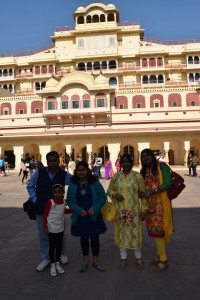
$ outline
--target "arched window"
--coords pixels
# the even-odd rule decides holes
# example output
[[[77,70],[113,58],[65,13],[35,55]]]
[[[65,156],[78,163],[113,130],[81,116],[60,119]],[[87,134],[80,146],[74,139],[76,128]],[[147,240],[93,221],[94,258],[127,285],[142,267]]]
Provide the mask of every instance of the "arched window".
[[[52,74],[54,73],[54,69],[53,65],[49,65],[49,73]]]
[[[5,85],[7,84],[3,85],[3,89],[7,90],[7,85]]]
[[[196,73],[195,76],[195,81],[198,82],[200,81],[200,74],[198,73]]]
[[[196,56],[194,58],[194,64],[199,64],[199,58],[200,57]]]
[[[149,80],[151,84],[157,83],[157,79],[155,75],[151,75],[150,78],[150,80]]]
[[[35,74],[40,74],[40,68],[41,67],[37,66],[35,68]]]
[[[110,22],[115,20],[114,15],[113,13],[109,13],[107,17],[107,21]]]
[[[54,110],[55,108],[55,101],[48,100],[47,103],[47,109],[50,110]]]
[[[115,77],[111,77],[109,80],[109,86],[116,86],[117,84],[117,79]]]
[[[92,21],[92,19],[90,15],[88,15],[86,19],[86,23],[91,23]]]
[[[163,59],[162,58],[158,58],[157,61],[157,66],[163,66]]]
[[[100,22],[105,22],[105,16],[106,15],[102,14],[100,16]]]
[[[92,70],[92,64],[93,63],[89,62],[87,64],[87,70]]]
[[[188,64],[193,64],[193,58],[194,57],[190,56],[188,58]]]
[[[142,61],[142,67],[147,67],[148,65],[147,59],[145,58],[143,58]]]
[[[3,76],[8,76],[8,71],[9,70],[5,69],[3,71]]]
[[[0,71],[0,76],[1,78],[3,73],[1,69]]]
[[[172,106],[175,107],[179,106],[178,105],[178,104],[175,100],[173,103],[172,101]]]
[[[8,92],[12,92],[13,91],[13,87],[12,84],[9,84],[8,90],[10,91]]]
[[[78,70],[83,71],[85,71],[85,64],[82,62],[78,64]]]
[[[101,64],[101,69],[104,70],[102,69],[107,69],[107,62],[105,61],[104,60]]]
[[[40,90],[40,83],[38,82],[35,83],[35,88],[36,90]]]
[[[93,65],[93,70],[100,70],[100,62],[96,61],[95,61]]]
[[[77,24],[84,24],[84,17],[83,16],[79,16],[77,19]]]
[[[116,61],[112,60],[113,61],[109,61],[109,69],[116,69]]]
[[[156,62],[155,58],[150,58],[149,61],[149,66],[151,67],[155,67],[156,66]]]
[[[148,76],[146,75],[144,75],[142,79],[142,83],[144,84],[148,84],[149,83]]]
[[[9,76],[12,76],[13,74],[13,70],[11,69],[9,69]]]
[[[196,105],[195,101],[191,101],[191,106],[196,106]]]
[[[44,74],[48,73],[47,72],[47,66],[45,65],[43,65],[41,69],[41,73]]]
[[[191,72],[189,75],[189,82],[194,82],[194,76]]]
[[[168,106],[171,107],[177,106],[181,107],[182,106],[182,102],[181,95],[177,93],[171,93],[173,94],[169,94],[168,97]]]
[[[164,79],[163,75],[158,75],[158,83],[164,83]]]
[[[42,82],[41,85],[41,90],[46,87],[46,82]]]
[[[98,15],[94,15],[92,19],[93,21],[93,23],[99,23],[99,16]]]

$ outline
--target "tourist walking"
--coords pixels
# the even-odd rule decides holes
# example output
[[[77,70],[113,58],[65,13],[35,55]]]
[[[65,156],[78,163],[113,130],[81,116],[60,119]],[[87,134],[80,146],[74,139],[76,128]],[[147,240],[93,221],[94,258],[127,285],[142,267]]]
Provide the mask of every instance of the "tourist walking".
[[[37,267],[37,271],[42,271],[48,266],[50,262],[49,257],[49,247],[48,236],[44,229],[43,222],[43,215],[45,206],[49,199],[53,198],[52,189],[53,185],[58,184],[63,185],[61,186],[69,185],[71,176],[69,173],[63,170],[59,166],[59,155],[56,151],[52,151],[47,153],[46,157],[47,161],[47,167],[42,167],[37,169],[31,178],[27,185],[27,189],[31,200],[35,204],[36,214],[36,221],[39,239],[40,245],[40,249],[41,263]],[[66,255],[65,242],[63,242],[63,248],[61,258],[61,263],[67,263],[68,259]]]
[[[105,162],[105,179],[108,180],[113,176],[112,162],[107,158]]]
[[[99,179],[101,179],[101,170],[100,172],[103,163],[103,159],[101,158],[100,154],[98,154],[95,159],[95,161],[93,169],[94,175]]]
[[[164,163],[159,163],[156,159],[155,155],[151,149],[144,149],[141,153],[141,160],[142,166],[141,173],[145,181],[146,192],[142,195],[148,199],[149,210],[146,219],[146,223],[148,234],[155,239],[156,251],[156,256],[153,262],[157,267],[157,268],[161,270],[165,269],[168,265],[168,259],[166,251],[166,244],[170,242],[172,234],[174,229],[173,225],[172,208],[171,203],[167,195],[167,190],[171,187],[172,183],[171,171],[168,165]]]
[[[189,176],[193,176],[193,171],[192,167],[193,161],[193,156],[191,152],[190,151],[188,158],[188,162]]]
[[[3,158],[1,155],[0,160],[0,172],[1,176],[6,176],[5,167],[5,163]]]
[[[198,161],[198,154],[197,156],[196,152],[192,158],[192,169],[193,175],[191,176],[196,177],[197,177],[197,174],[198,176],[196,169],[197,171]]]
[[[22,175],[23,173],[22,178],[22,185],[23,183],[25,182],[23,181],[28,179],[29,166],[29,162],[24,161],[22,164]]]
[[[80,272],[84,272],[88,269],[89,263],[89,239],[91,243],[91,247],[93,258],[93,267],[100,271],[105,271],[104,267],[99,263],[99,235],[104,233],[106,230],[106,226],[102,218],[101,213],[101,209],[106,201],[106,195],[104,189],[100,183],[97,179],[92,173],[87,163],[83,161],[77,163],[75,171],[68,189],[67,196],[67,205],[71,208],[72,212],[72,216],[71,233],[73,236],[80,237],[80,242],[83,255],[83,264],[81,265]]]
[[[114,233],[115,244],[119,247],[121,260],[119,268],[123,270],[127,267],[127,249],[133,250],[136,258],[136,262],[139,267],[144,267],[144,263],[142,259],[141,249],[142,243],[142,220],[144,219],[148,209],[147,201],[144,199],[139,200],[139,192],[145,192],[145,187],[144,180],[140,174],[132,169],[133,165],[133,160],[129,154],[123,154],[121,158],[121,164],[122,170],[115,174],[111,179],[107,192],[108,196],[115,202],[117,214],[116,222],[114,222],[115,234]]]
[[[117,172],[121,171],[121,155],[118,155],[118,156],[115,162],[115,165]]]
[[[62,249],[65,220],[64,219],[64,214],[67,213],[65,206],[64,196],[65,190],[63,186],[59,184],[54,184],[52,190],[53,198],[49,200],[46,204],[43,217],[44,217],[44,228],[48,235],[49,245],[49,253],[50,261],[51,265],[50,272],[52,276],[56,276],[57,272],[61,274],[64,273],[64,269],[60,266],[60,260]]]

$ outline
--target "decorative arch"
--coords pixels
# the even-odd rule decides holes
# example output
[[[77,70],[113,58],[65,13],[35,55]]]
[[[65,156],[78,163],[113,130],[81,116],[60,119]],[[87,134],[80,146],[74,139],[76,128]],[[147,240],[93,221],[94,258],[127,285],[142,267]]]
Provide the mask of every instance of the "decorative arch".
[[[110,22],[115,21],[115,18],[113,13],[109,13],[107,17],[107,21]]]
[[[199,95],[196,93],[188,93],[186,96],[186,105],[188,106],[199,106],[200,104]],[[195,102],[195,105],[194,104]]]
[[[42,101],[36,100],[35,102],[34,100],[31,104],[31,112],[32,114],[37,113],[37,109],[39,113],[42,113],[43,111],[43,105]]]
[[[86,18],[86,23],[92,23],[92,19],[91,15],[88,15]]]
[[[41,69],[41,73],[43,74],[47,74],[47,66],[45,65],[43,65]]]
[[[142,61],[142,67],[147,67],[148,66],[148,62],[146,58],[143,58]]]
[[[23,110],[23,113],[26,114],[27,112],[27,106],[26,102],[17,102],[15,108],[15,110],[16,114],[20,114],[20,111]]]
[[[153,108],[154,108],[154,103],[157,99],[158,100],[160,105],[159,106],[159,107],[163,107],[164,105],[163,96],[160,94],[154,94],[150,96],[150,107]]]
[[[177,93],[173,93],[169,95],[168,98],[168,106],[171,107],[177,106],[181,107],[182,105],[181,95]],[[174,103],[177,103],[177,105],[174,105]]]
[[[145,96],[141,95],[135,95],[134,97],[133,95],[132,102],[132,108],[141,108],[145,108],[146,104],[145,106]],[[138,103],[139,104],[141,104],[141,107],[139,107]]]
[[[115,99],[115,108],[118,109],[123,109],[121,108],[125,109],[128,109],[128,100],[126,96],[117,96]]]
[[[117,78],[115,77],[111,77],[109,80],[109,86],[116,86],[117,84]]]
[[[77,66],[79,71],[85,71],[85,63],[82,62],[77,64],[79,65]]]
[[[77,20],[77,24],[84,24],[85,23],[84,16],[78,16]]]
[[[100,22],[105,22],[105,14],[101,14],[100,17]]]
[[[2,103],[1,106],[1,115],[4,115],[4,111],[7,110],[8,111],[8,115],[12,114],[11,105],[11,103]]]
[[[47,98],[46,96],[45,103],[45,109],[48,110],[52,110],[57,109],[57,101],[56,97],[52,96],[48,96]]]
[[[92,19],[93,23],[99,23],[99,15],[95,14],[96,15],[93,15]]]
[[[163,66],[163,59],[159,57],[158,59],[157,57],[157,66]]]
[[[109,61],[109,62],[108,66],[109,64],[109,69],[116,69],[117,65],[116,61],[113,60]]]
[[[150,58],[149,61],[149,67],[155,67],[156,65],[156,59],[154,58]]]

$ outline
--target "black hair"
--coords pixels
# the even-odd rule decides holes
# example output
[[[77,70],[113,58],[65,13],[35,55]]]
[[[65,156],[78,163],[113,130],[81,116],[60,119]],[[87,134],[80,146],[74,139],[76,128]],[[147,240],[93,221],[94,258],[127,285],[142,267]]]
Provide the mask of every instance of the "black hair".
[[[93,175],[91,169],[89,167],[87,162],[83,161],[79,161],[76,165],[76,167],[74,171],[74,175],[72,176],[71,181],[76,184],[79,183],[79,179],[80,180],[78,176],[77,175],[77,169],[80,167],[82,167],[87,169],[87,177],[88,183],[92,183],[96,181],[97,179],[97,177]]]
[[[145,149],[143,149],[141,153],[141,158],[142,156],[142,155],[145,151],[149,156],[151,156],[153,160],[152,164],[152,168],[151,168],[153,175],[157,175],[156,174],[158,167],[158,163],[154,153],[151,149],[147,148]],[[146,173],[147,166],[143,164],[142,159],[141,160],[142,167],[140,172],[143,177],[145,177]]]
[[[46,156],[47,161],[49,157],[53,156],[59,159],[59,155],[58,152],[54,151],[51,151],[47,153]]]
[[[126,158],[133,168],[133,160],[130,154],[126,153],[124,154],[122,154],[121,159],[121,164],[123,160],[125,158]]]
[[[55,189],[58,188],[62,189],[63,193],[65,193],[65,189],[64,186],[63,186],[59,184],[54,184],[52,187],[52,189],[53,193]]]

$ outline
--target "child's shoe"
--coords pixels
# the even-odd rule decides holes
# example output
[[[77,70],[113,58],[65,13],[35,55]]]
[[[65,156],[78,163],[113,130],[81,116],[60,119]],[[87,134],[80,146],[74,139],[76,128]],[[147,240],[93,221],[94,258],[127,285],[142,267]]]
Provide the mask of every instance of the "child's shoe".
[[[56,270],[56,266],[55,263],[52,263],[50,269],[50,271],[51,275],[55,277],[57,274]]]
[[[57,270],[59,274],[63,274],[64,273],[64,269],[61,267],[59,262],[56,262],[56,270]]]

